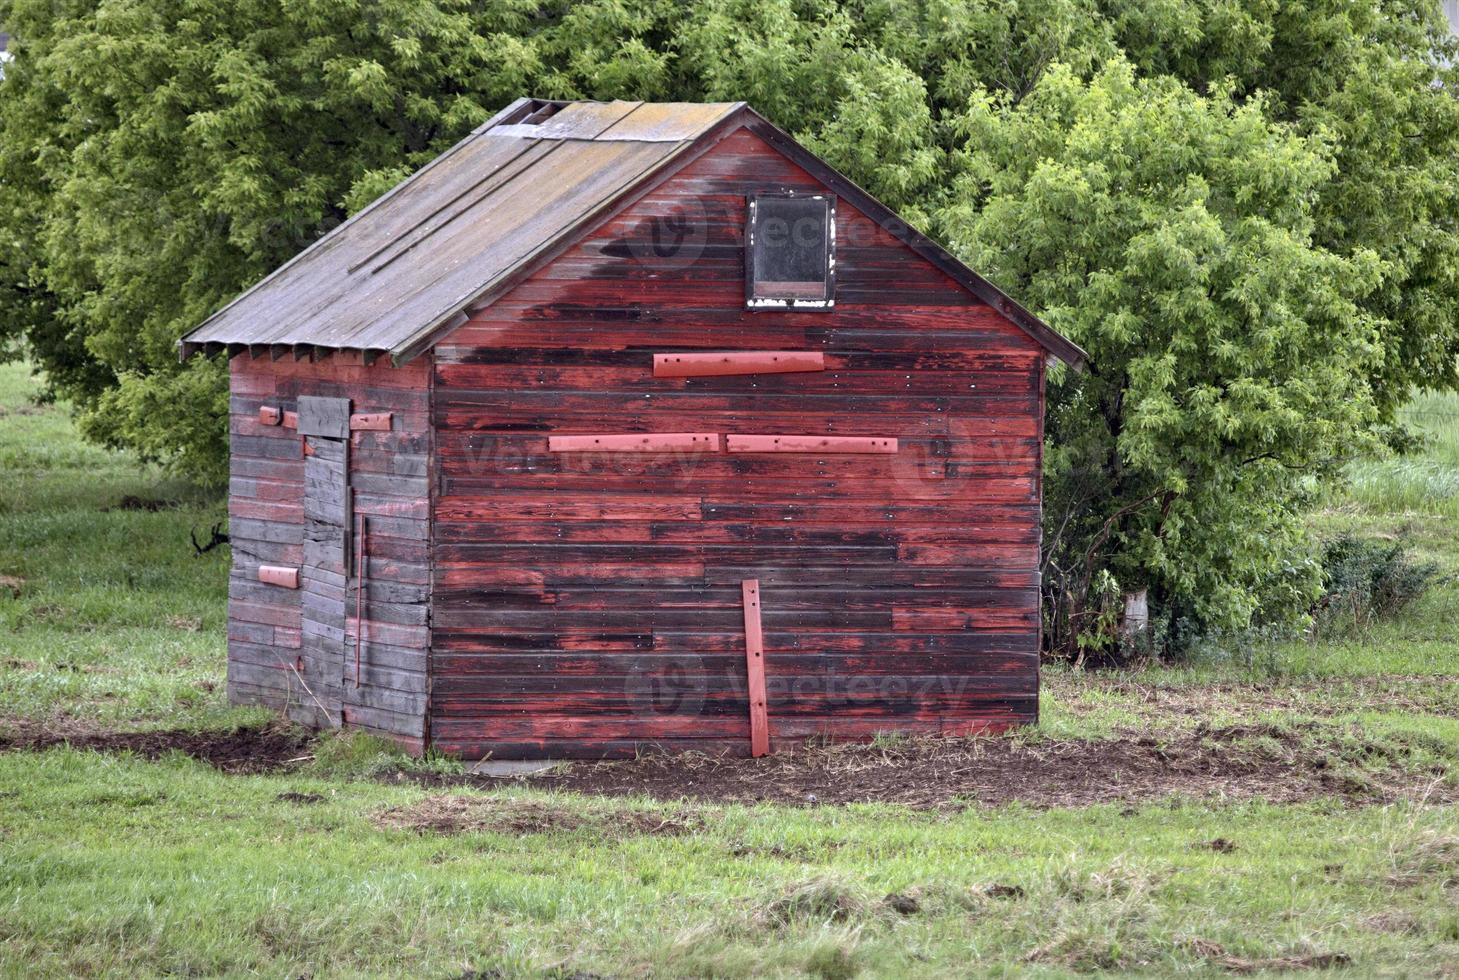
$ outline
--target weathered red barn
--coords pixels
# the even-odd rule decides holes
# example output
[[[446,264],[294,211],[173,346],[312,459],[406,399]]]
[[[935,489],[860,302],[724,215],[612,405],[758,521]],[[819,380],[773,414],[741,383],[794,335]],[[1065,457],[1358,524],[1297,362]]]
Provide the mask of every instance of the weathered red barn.
[[[565,103],[523,99],[215,314],[182,341],[183,354],[226,350],[231,359],[231,540],[228,691],[231,701],[278,706],[308,725],[362,727],[466,757],[622,757],[649,746],[749,752],[767,739],[990,731],[1037,719],[1041,432],[1046,359],[1082,360],[1072,345],[743,104]]]

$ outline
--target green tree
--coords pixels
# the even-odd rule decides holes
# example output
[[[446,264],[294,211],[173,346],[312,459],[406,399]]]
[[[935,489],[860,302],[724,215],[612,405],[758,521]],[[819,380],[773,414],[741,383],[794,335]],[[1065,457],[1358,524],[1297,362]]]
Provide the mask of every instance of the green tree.
[[[1055,643],[1109,642],[1109,636],[1090,634],[1099,604],[1094,588],[1105,572],[1125,591],[1149,589],[1158,610],[1206,626],[1242,628],[1282,588],[1288,610],[1319,586],[1315,571],[1285,568],[1300,531],[1299,513],[1320,474],[1361,443],[1377,414],[1368,377],[1382,356],[1378,322],[1359,305],[1380,282],[1382,264],[1372,252],[1340,256],[1314,243],[1314,200],[1334,174],[1334,149],[1326,140],[1296,135],[1268,119],[1260,98],[1237,105],[1226,93],[1203,97],[1171,78],[1139,79],[1128,62],[1114,61],[1088,82],[1057,66],[1021,101],[984,94],[958,121],[966,140],[958,153],[958,205],[942,215],[956,248],[1090,352],[1088,377],[1056,376],[1051,387],[1047,479],[1050,522],[1048,581],[1054,603]]]
[[[1459,138],[1459,73],[1442,65],[1459,62],[1459,52],[1445,17],[1434,0],[1261,0],[1237,3],[1226,0],[1106,0],[1105,10],[1119,41],[1143,74],[1175,76],[1202,93],[1226,85],[1237,99],[1260,97],[1270,117],[1302,134],[1320,136],[1333,145],[1336,176],[1316,189],[1314,240],[1339,255],[1374,250],[1384,262],[1381,284],[1362,301],[1364,311],[1378,319],[1384,350],[1370,377],[1381,413],[1389,420],[1415,386],[1452,388],[1459,383]]]
[[[207,482],[226,479],[224,369],[218,362],[177,363],[175,341],[190,327],[526,89],[567,96],[664,96],[669,55],[622,41],[623,33],[655,26],[649,7],[632,16],[611,2],[544,11],[540,3],[413,0],[197,3],[190,0],[15,0],[0,5],[0,20],[16,35],[19,56],[0,88],[0,241],[6,242],[0,337],[25,336],[55,390],[78,403],[83,432],[102,443],[129,447]],[[574,38],[572,45],[546,43],[541,35],[549,26]]]

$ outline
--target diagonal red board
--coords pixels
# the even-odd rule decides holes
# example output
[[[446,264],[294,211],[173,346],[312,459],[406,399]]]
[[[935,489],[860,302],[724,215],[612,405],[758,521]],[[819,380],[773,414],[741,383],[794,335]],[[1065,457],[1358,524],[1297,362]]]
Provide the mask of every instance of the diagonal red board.
[[[769,751],[769,732],[762,629],[761,624],[761,601],[758,579],[742,580],[746,644],[751,744],[752,757],[765,756]]]

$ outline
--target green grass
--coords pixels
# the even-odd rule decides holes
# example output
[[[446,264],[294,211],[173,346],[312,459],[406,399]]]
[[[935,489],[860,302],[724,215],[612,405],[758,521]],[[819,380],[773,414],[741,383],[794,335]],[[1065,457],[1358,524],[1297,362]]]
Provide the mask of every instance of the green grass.
[[[734,807],[689,809],[634,801],[593,801],[509,791],[475,797],[492,813],[520,807],[598,817],[588,829],[531,833],[491,829],[454,836],[381,828],[378,813],[423,800],[424,790],[296,777],[226,777],[186,758],[150,763],[63,751],[0,757],[0,792],[20,792],[0,814],[0,958],[18,975],[394,975],[454,977],[469,969],[544,976],[554,969],[615,975],[726,976],[946,975],[969,966],[1050,976],[1093,967],[1216,973],[1197,939],[1250,959],[1315,952],[1341,952],[1368,970],[1384,963],[1411,975],[1438,971],[1459,954],[1453,887],[1459,864],[1453,811],[1405,806],[1346,811],[1334,805],[1214,807],[1178,801],[1129,811],[1111,806],[1037,812],[1017,808],[930,815],[886,807],[806,810]],[[704,821],[695,833],[667,836],[603,833],[625,815],[644,811]],[[889,893],[916,896],[921,911],[903,917],[882,904]],[[281,802],[284,791],[322,796],[314,805]],[[1201,845],[1218,837],[1235,844],[1228,854]],[[1002,899],[986,894],[992,884],[1022,890]]]
[[[1157,805],[919,811],[889,806],[821,807],[675,805],[550,794],[517,788],[464,792],[482,826],[456,834],[393,828],[386,811],[428,805],[443,792],[376,780],[401,761],[376,739],[326,738],[292,775],[230,776],[178,755],[154,761],[65,750],[0,754],[0,977],[217,975],[459,977],[486,970],[502,976],[824,976],[1069,975],[1089,971],[1220,976],[1237,969],[1276,974],[1282,957],[1341,952],[1357,975],[1445,975],[1459,956],[1459,810],[1417,802],[1360,808],[1322,799],[1301,806],[1175,798]],[[23,580],[18,599],[0,584],[0,724],[125,728],[227,727],[259,716],[223,703],[225,551],[195,558],[187,534],[224,518],[222,500],[175,483],[124,456],[80,444],[63,409],[33,405],[35,382],[13,364],[0,367],[0,575]],[[1459,510],[1412,490],[1405,464],[1450,478],[1459,462],[1455,399],[1422,398],[1411,411],[1433,437],[1421,458],[1354,464],[1354,488],[1312,518],[1319,532],[1405,538],[1418,556],[1441,564],[1444,581],[1396,618],[1363,632],[1321,639],[1213,644],[1191,663],[1097,676],[1047,669],[1041,727],[1014,736],[1032,743],[1151,735],[1169,741],[1204,726],[1252,726],[1251,748],[1308,752],[1356,781],[1397,773],[1453,790],[1459,771]],[[125,495],[179,504],[157,512],[115,509]],[[901,915],[883,902],[889,893],[916,898],[918,911]],[[455,772],[449,760],[426,760],[422,769]],[[1200,845],[1220,837],[1235,844],[1229,853]],[[686,833],[644,833],[664,823]],[[1259,732],[1289,733],[1285,746]]]
[[[0,365],[0,573],[19,584],[18,598],[0,581],[0,717],[42,718],[54,715],[103,721],[115,725],[194,725],[214,722],[227,714],[221,682],[225,656],[227,550],[219,549],[197,558],[188,536],[195,529],[205,543],[212,525],[227,518],[223,498],[169,480],[126,456],[81,443],[65,410],[34,403],[39,387],[22,364]],[[166,504],[156,512],[120,508],[126,497]]]
[[[1459,393],[1421,393],[1402,412],[1401,420],[1427,441],[1422,454],[1353,462],[1348,468],[1348,484],[1345,495],[1352,504],[1368,512],[1386,515],[1439,515],[1459,519]]]

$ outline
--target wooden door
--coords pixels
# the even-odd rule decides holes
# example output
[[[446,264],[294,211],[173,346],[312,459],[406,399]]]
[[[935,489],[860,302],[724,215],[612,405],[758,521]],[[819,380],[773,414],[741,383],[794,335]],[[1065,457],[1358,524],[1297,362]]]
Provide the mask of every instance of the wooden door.
[[[349,478],[349,430],[351,403],[348,399],[303,396],[298,399],[298,427],[304,442],[305,464],[304,495],[304,556],[300,578],[302,613],[302,679],[305,690],[290,714],[297,720],[318,727],[339,727],[342,722],[342,689],[345,660],[351,509]]]

